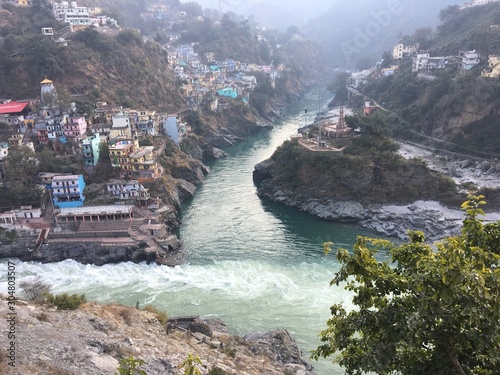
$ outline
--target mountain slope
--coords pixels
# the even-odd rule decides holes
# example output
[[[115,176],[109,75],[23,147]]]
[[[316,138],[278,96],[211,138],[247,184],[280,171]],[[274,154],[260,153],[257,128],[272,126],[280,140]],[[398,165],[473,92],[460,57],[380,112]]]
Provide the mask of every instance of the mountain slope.
[[[364,58],[377,59],[383,51],[389,49],[398,42],[398,34],[412,34],[417,28],[437,25],[440,10],[448,5],[462,3],[456,0],[442,0],[438,2],[431,0],[423,0],[418,2],[410,0],[399,0],[384,2],[373,0],[360,0],[347,5],[346,2],[336,1],[331,9],[315,19],[310,21],[303,29],[306,35],[323,46],[329,62],[334,66],[351,68],[355,66],[358,61]]]

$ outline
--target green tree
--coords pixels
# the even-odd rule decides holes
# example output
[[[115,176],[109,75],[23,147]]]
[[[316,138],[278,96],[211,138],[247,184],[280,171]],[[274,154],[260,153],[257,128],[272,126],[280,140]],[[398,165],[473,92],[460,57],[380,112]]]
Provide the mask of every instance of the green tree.
[[[342,284],[353,293],[352,301],[356,308],[348,312],[340,303],[331,307],[332,317],[327,321],[328,328],[319,334],[323,344],[313,351],[312,358],[335,356],[333,361],[344,367],[347,374],[359,374],[371,372],[379,374],[424,374],[461,375],[472,374],[491,375],[500,373],[500,238],[500,222],[485,224],[477,217],[484,214],[482,196],[469,195],[469,199],[462,206],[466,212],[461,235],[449,238],[437,243],[433,246],[424,242],[423,232],[410,232],[408,242],[401,245],[396,245],[384,240],[359,237],[354,245],[352,254],[343,248],[336,255],[342,266],[330,284],[338,286]],[[375,258],[376,251],[388,251],[391,261],[380,261]],[[333,244],[327,243],[324,251],[329,250]]]

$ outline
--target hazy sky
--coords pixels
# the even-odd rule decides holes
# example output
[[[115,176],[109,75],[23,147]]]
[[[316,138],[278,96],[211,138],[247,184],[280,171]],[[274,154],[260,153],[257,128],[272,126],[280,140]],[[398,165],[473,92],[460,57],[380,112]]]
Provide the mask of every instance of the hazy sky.
[[[220,9],[224,12],[232,12],[246,16],[253,15],[257,21],[269,27],[285,29],[291,25],[302,26],[306,24],[308,20],[317,16],[328,9],[341,0],[194,0],[206,8]],[[181,0],[187,2],[191,0]]]

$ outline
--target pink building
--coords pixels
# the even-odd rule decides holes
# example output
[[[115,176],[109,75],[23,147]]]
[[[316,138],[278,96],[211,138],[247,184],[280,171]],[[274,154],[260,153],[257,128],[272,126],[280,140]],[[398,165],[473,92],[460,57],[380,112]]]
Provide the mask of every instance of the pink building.
[[[87,130],[87,124],[85,119],[82,115],[82,117],[69,117],[68,122],[63,126],[64,128],[64,135],[67,137],[84,137]]]

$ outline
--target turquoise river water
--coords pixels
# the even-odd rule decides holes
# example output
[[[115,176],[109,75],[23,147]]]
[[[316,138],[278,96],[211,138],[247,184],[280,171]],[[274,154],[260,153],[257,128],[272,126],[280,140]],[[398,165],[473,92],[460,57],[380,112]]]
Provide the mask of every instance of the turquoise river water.
[[[326,241],[332,241],[337,246],[350,248],[357,235],[371,235],[353,226],[322,221],[294,209],[261,199],[257,196],[252,177],[254,165],[271,156],[275,149],[305,124],[312,121],[312,114],[325,107],[329,98],[324,88],[316,88],[289,108],[285,117],[272,129],[250,137],[244,142],[225,150],[229,156],[210,164],[211,172],[199,187],[194,198],[184,204],[183,221],[178,233],[184,243],[188,262],[173,268],[153,265],[126,263],[102,266],[82,265],[72,261],[49,264],[17,262],[18,279],[38,275],[53,285],[53,292],[85,293],[88,299],[104,303],[116,302],[132,306],[138,301],[142,305],[150,303],[166,311],[168,315],[199,315],[203,317],[218,317],[224,320],[232,333],[243,335],[253,331],[263,331],[285,328],[294,335],[306,358],[311,350],[319,344],[318,334],[326,325],[330,304],[342,302],[350,307],[350,294],[340,287],[330,287],[329,283],[339,267],[334,255],[324,256],[321,245]],[[312,363],[318,375],[343,374],[341,369],[325,360]],[[0,290],[6,291],[6,259],[0,262]]]

